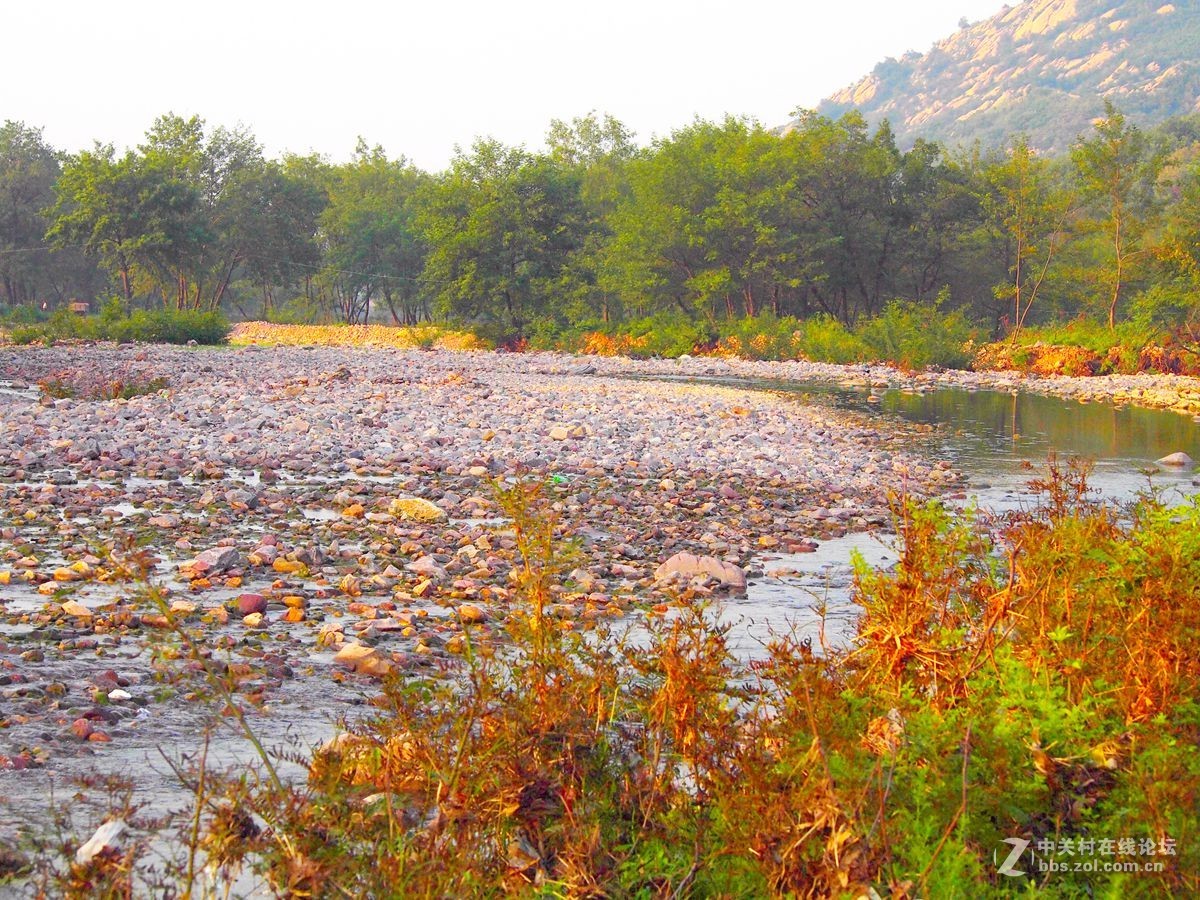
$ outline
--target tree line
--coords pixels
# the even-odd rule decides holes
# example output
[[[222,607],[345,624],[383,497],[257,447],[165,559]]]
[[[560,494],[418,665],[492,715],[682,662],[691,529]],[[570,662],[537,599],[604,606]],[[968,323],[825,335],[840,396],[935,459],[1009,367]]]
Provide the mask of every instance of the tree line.
[[[1200,116],[1184,117],[1143,132],[1110,105],[1102,119],[1061,156],[1040,156],[1019,136],[1003,149],[948,148],[921,140],[902,151],[886,123],[873,129],[853,111],[835,120],[808,112],[783,134],[740,118],[695,122],[644,147],[611,115],[552,122],[542,152],[481,138],[435,174],[360,141],[350,161],[338,164],[316,155],[267,158],[253,134],[171,114],[156,119],[139,146],[119,154],[111,144],[65,154],[48,145],[40,129],[9,121],[0,130],[0,297],[10,309],[116,296],[127,307],[223,310],[237,317],[364,323],[371,314],[402,324],[444,319],[492,329],[501,337],[611,324],[663,314],[713,322],[750,316],[827,316],[849,325],[877,315],[894,299],[961,309],[997,334],[1048,321],[1087,315],[1113,326],[1130,317],[1178,325],[1196,317],[1200,267]]]

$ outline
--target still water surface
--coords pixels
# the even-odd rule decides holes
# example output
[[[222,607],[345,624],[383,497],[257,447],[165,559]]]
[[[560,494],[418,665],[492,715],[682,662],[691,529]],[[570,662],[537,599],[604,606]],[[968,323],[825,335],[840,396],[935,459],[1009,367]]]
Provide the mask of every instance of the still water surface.
[[[879,392],[811,383],[755,382],[747,386],[796,397],[800,401],[868,414],[884,429],[890,420],[935,426],[913,449],[932,458],[947,459],[968,478],[960,503],[974,502],[983,511],[997,512],[1035,505],[1037,497],[1027,486],[1030,479],[1044,474],[1048,455],[1087,458],[1095,467],[1089,483],[1104,498],[1121,504],[1152,488],[1169,503],[1180,503],[1200,491],[1193,468],[1166,468],[1154,461],[1178,450],[1200,460],[1200,424],[1178,413],[1104,403],[1087,403],[1039,395],[945,389],[921,393],[893,390]],[[737,623],[729,638],[740,656],[760,655],[763,642],[773,633],[792,630],[818,644],[823,622],[813,608],[819,600],[825,603],[824,637],[832,643],[842,643],[852,637],[857,608],[851,599],[851,555],[855,550],[872,566],[888,566],[897,559],[890,536],[856,533],[822,542],[816,553],[778,556],[764,561],[764,570],[792,569],[798,574],[752,580],[747,599],[732,602],[720,612],[722,621]]]

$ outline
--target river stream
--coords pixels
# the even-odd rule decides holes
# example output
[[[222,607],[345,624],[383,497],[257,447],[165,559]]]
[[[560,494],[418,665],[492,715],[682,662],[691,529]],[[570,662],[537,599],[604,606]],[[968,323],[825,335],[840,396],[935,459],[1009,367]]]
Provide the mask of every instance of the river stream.
[[[986,514],[1034,506],[1038,497],[1027,485],[1032,478],[1044,476],[1049,455],[1084,458],[1095,464],[1089,483],[1100,498],[1123,504],[1150,490],[1158,491],[1167,503],[1178,503],[1200,492],[1200,483],[1191,467],[1162,467],[1154,461],[1179,450],[1200,459],[1200,423],[1173,412],[1102,403],[1087,403],[1036,394],[946,389],[924,392],[854,388],[825,384],[748,381],[744,386],[870,415],[886,431],[887,423],[903,421],[932,427],[920,440],[928,457],[948,460],[967,477],[965,489],[950,498],[960,505],[974,504]],[[740,656],[752,657],[772,635],[792,631],[819,647],[822,637],[829,644],[842,644],[852,636],[857,609],[852,600],[852,556],[856,551],[870,566],[889,566],[897,559],[892,536],[858,532],[822,542],[813,554],[779,554],[762,560],[765,577],[751,581],[746,599],[729,603],[721,610],[721,621],[733,624],[729,642]]]

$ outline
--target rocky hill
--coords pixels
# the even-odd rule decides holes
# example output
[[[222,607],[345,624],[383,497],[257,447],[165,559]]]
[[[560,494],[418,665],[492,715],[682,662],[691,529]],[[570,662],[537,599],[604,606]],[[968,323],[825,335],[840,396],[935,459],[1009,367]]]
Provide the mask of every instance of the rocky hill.
[[[924,54],[913,53],[879,63],[870,75],[824,101],[817,111],[834,117],[856,107],[873,123],[887,118],[904,146],[919,137],[957,144],[978,140],[985,146],[1001,145],[1014,133],[1027,133],[1036,148],[1060,152],[1102,112],[1104,98],[1110,99],[1131,121],[1147,124],[1200,110],[1200,0],[1027,0],[977,24],[967,24]]]

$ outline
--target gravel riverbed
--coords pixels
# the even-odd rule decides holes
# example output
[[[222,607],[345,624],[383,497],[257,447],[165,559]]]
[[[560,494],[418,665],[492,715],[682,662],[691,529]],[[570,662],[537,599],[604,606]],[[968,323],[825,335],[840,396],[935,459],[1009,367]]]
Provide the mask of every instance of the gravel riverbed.
[[[955,494],[962,480],[946,462],[912,452],[917,426],[889,423],[886,433],[863,416],[716,382],[722,379],[819,380],[910,388],[945,386],[1079,393],[1200,412],[1200,391],[1181,380],[1025,379],[1010,375],[951,373],[911,376],[880,368],[694,359],[643,362],[557,355],[321,348],[102,346],[0,349],[0,633],[0,805],[27,811],[50,777],[120,771],[153,783],[147,756],[154,748],[193,749],[218,707],[200,701],[204,687],[140,583],[123,579],[117,562],[141,554],[168,607],[249,704],[267,740],[295,733],[301,741],[327,736],[335,719],[364,705],[378,688],[373,672],[452,668],[464,624],[496,639],[515,603],[510,575],[517,564],[514,535],[496,504],[491,482],[522,476],[543,480],[579,555],[552,611],[565,627],[586,628],[601,617],[634,622],[670,597],[655,570],[680,551],[717,558],[759,578],[774,554],[805,552],[824,539],[887,525],[890,494]],[[129,400],[51,399],[39,383],[81,395],[156,379],[167,387]],[[19,818],[0,809],[0,830]],[[342,653],[361,644],[367,661]]]

